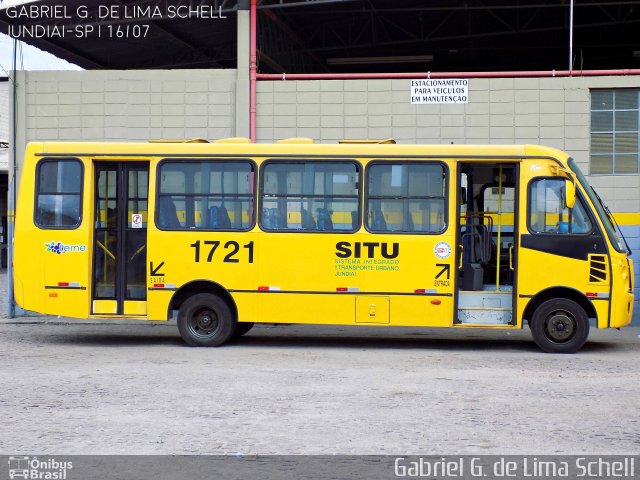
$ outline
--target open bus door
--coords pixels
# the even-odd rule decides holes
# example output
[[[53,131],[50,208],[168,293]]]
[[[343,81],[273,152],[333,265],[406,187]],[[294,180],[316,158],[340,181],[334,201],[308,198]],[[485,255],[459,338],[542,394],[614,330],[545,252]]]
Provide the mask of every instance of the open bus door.
[[[454,325],[464,326],[477,325],[516,326],[516,283],[515,268],[518,246],[517,215],[519,172],[518,163],[490,163],[470,162],[461,164],[458,180],[458,188],[460,192],[458,222],[458,279],[456,291],[457,310]]]

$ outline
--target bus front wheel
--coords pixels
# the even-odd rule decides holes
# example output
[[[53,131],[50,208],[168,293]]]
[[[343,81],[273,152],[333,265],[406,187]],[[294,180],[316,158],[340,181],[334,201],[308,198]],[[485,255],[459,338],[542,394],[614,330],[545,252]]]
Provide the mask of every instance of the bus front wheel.
[[[587,339],[589,332],[589,321],[586,313],[580,305],[570,299],[551,299],[544,302],[537,307],[531,319],[530,326],[534,341],[540,349],[548,353],[575,353],[583,346]]]
[[[200,293],[189,297],[182,305],[179,310],[177,324],[181,336],[186,343],[192,346],[218,346],[223,344],[233,335],[236,325],[233,315],[227,303],[218,296],[207,293]]]

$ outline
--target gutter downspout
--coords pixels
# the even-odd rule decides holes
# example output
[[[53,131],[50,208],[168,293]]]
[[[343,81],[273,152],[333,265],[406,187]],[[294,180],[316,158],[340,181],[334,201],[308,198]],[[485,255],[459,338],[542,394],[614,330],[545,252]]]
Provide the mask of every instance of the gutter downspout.
[[[17,58],[17,39],[14,38],[13,55],[13,67],[11,79],[12,91],[12,110],[11,143],[9,170],[9,180],[7,227],[7,271],[8,283],[7,287],[8,303],[8,318],[15,318],[16,311],[15,306],[13,273],[14,227],[16,200],[16,176],[17,154]]]
[[[257,4],[258,0],[250,0],[250,53],[249,66],[250,88],[249,111],[249,131],[251,143],[256,141],[256,93],[257,71]]]
[[[573,44],[574,10],[574,0],[570,0],[570,14],[569,37],[569,72],[571,73],[573,69]]]

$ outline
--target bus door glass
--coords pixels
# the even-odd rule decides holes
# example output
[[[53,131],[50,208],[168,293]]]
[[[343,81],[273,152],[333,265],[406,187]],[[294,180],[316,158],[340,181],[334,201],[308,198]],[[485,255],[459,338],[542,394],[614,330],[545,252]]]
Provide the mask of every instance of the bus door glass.
[[[148,183],[149,169],[148,164],[136,162],[95,162],[95,219],[92,303],[92,314],[139,315],[146,315],[146,274],[148,202]]]
[[[458,221],[458,246],[457,318],[454,323],[463,325],[480,324],[513,325],[515,317],[513,313],[515,278],[514,273],[517,245],[516,213],[518,180],[518,169],[515,163],[463,163],[461,167],[458,182],[460,193]]]

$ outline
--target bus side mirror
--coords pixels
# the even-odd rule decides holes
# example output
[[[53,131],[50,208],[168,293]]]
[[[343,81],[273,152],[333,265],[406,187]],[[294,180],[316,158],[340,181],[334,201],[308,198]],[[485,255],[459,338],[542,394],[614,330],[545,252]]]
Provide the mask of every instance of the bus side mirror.
[[[574,207],[575,203],[576,196],[575,189],[575,185],[570,179],[565,179],[565,206],[570,209]]]

